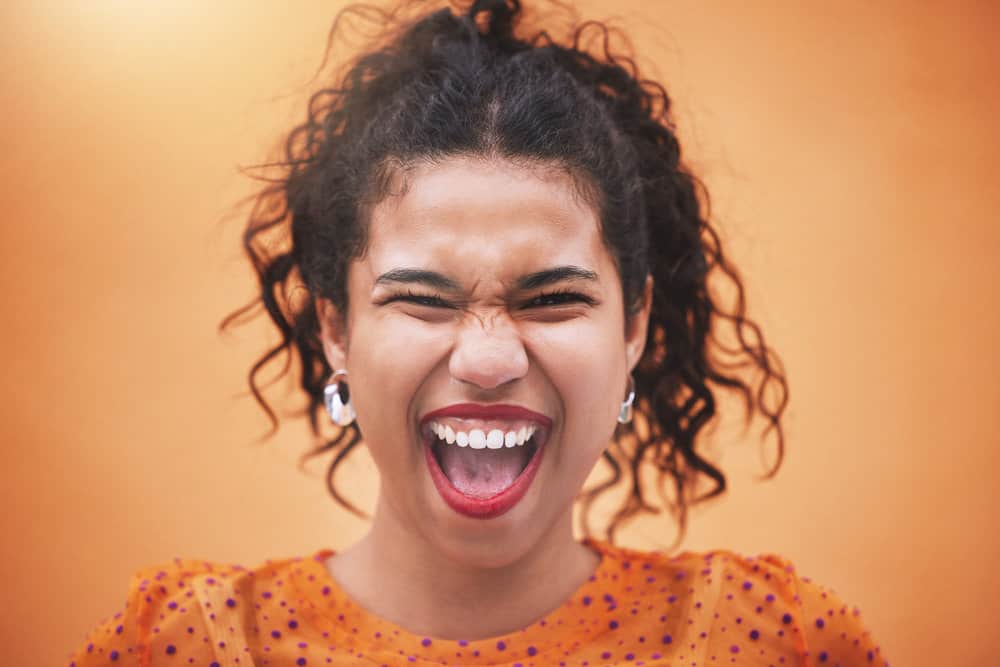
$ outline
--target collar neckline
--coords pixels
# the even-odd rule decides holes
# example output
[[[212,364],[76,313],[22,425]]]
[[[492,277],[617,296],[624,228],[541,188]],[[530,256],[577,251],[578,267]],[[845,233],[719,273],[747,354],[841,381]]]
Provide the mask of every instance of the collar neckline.
[[[497,658],[513,662],[520,658],[531,659],[537,664],[540,656],[552,651],[565,652],[581,639],[581,627],[588,628],[587,639],[592,640],[607,630],[607,615],[617,607],[614,591],[623,590],[631,565],[628,551],[589,537],[581,542],[601,557],[592,575],[582,583],[574,593],[557,608],[520,630],[493,637],[475,640],[447,639],[417,635],[368,611],[346,594],[327,569],[326,561],[337,552],[327,547],[299,560],[289,577],[301,600],[300,614],[333,643],[350,643],[371,658],[380,654],[398,657],[403,653],[417,662],[461,659],[463,665],[496,665]]]

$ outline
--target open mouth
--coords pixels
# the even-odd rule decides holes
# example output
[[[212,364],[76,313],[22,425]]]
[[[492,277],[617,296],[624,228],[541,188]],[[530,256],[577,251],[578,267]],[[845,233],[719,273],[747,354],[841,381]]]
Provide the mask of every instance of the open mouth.
[[[431,451],[438,465],[453,487],[462,493],[473,498],[486,499],[502,493],[512,486],[524,471],[538,450],[536,436],[538,429],[534,425],[514,430],[493,429],[487,433],[480,429],[456,432],[449,427],[442,426],[432,423],[432,434]]]
[[[547,425],[525,420],[499,423],[473,419],[434,419],[425,421],[421,429],[427,463],[433,481],[446,504],[459,513],[476,518],[492,518],[504,513],[516,504],[526,493],[540,464],[548,431]]]

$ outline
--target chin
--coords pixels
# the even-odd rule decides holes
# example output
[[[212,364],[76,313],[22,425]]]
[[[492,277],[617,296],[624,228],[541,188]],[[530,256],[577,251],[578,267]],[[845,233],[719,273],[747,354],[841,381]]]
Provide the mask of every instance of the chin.
[[[433,523],[424,527],[424,536],[431,546],[450,562],[458,566],[479,569],[497,569],[511,566],[526,557],[550,532],[557,517],[545,512],[540,487],[531,489],[517,505],[500,516],[490,519],[474,519],[457,513],[442,501],[435,488],[431,485],[430,491]]]
[[[442,555],[455,565],[472,569],[500,569],[512,566],[529,554],[540,539],[541,535],[528,534],[523,527],[510,526],[507,530],[502,529],[485,530],[483,526],[476,530],[454,531],[436,537],[435,542]]]

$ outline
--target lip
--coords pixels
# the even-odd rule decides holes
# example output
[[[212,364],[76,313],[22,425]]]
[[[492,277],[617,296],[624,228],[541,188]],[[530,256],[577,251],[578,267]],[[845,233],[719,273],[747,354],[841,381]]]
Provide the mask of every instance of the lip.
[[[536,443],[537,449],[525,468],[510,487],[495,495],[487,498],[477,498],[464,494],[454,487],[441,469],[431,450],[432,439],[422,436],[425,457],[432,480],[445,503],[456,512],[472,518],[481,519],[495,518],[505,513],[515,506],[527,492],[540,466],[552,426],[552,420],[544,415],[520,406],[502,404],[486,405],[466,403],[453,405],[425,414],[420,421],[421,427],[432,419],[445,417],[491,419],[519,419],[535,421],[543,427],[545,436]]]
[[[437,418],[449,417],[475,419],[519,419],[535,421],[545,428],[546,432],[550,432],[552,427],[552,420],[545,415],[521,406],[505,404],[486,404],[462,403],[445,407],[425,414],[420,421],[421,427],[431,420]]]

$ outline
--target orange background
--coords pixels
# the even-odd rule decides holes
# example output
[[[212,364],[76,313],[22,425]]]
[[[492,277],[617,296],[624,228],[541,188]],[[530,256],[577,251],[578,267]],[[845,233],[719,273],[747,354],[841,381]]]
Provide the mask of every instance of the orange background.
[[[997,112],[1000,108],[1000,17],[995,3],[658,3],[618,0],[603,7],[580,2],[585,16],[617,15],[674,96],[686,154],[713,194],[713,217],[747,281],[750,310],[785,363],[791,387],[787,460],[775,480],[760,484],[760,444],[721,428],[713,447],[732,484],[724,499],[696,509],[684,548],[778,553],[858,607],[892,663],[900,665],[982,665],[996,661],[1000,596],[997,496],[1000,308],[994,295],[1000,249]],[[261,160],[301,112],[306,84],[318,63],[337,2],[197,2],[193,0],[14,0],[0,8],[1,181],[4,206],[0,270],[5,305],[2,334],[3,535],[0,664],[58,664],[95,623],[120,607],[133,569],[179,556],[252,564],[352,542],[365,526],[337,509],[324,490],[322,461],[297,471],[295,461],[310,443],[302,423],[287,423],[273,440],[253,445],[266,423],[251,400],[239,397],[248,365],[273,335],[258,323],[221,338],[214,329],[220,317],[252,295],[252,279],[237,247],[241,221],[230,210],[251,185],[235,168]],[[348,468],[348,488],[369,503],[373,492],[370,463],[359,457]],[[646,525],[624,536],[628,546],[647,547],[674,536]]]

